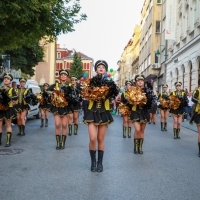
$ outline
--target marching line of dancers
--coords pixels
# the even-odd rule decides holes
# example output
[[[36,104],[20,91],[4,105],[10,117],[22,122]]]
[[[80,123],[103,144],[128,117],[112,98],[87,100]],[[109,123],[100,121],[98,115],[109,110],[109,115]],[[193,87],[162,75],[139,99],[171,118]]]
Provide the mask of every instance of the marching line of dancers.
[[[11,120],[17,118],[19,131],[18,136],[25,136],[25,117],[29,108],[29,104],[36,105],[39,101],[40,105],[41,123],[40,127],[48,127],[48,116],[49,112],[53,113],[55,125],[56,150],[64,150],[65,146],[67,135],[71,136],[73,131],[76,136],[78,133],[78,114],[81,108],[80,103],[83,99],[88,101],[88,106],[83,118],[83,122],[88,125],[89,143],[89,151],[91,159],[91,172],[103,172],[103,158],[105,146],[104,141],[108,125],[114,122],[113,118],[110,111],[110,102],[115,98],[119,104],[119,111],[122,115],[123,119],[123,138],[131,138],[131,125],[134,124],[134,131],[133,135],[134,145],[134,154],[143,154],[143,145],[146,125],[150,120],[150,115],[149,110],[157,106],[157,101],[161,102],[158,107],[161,115],[161,131],[167,131],[167,124],[168,112],[173,116],[173,127],[174,139],[180,139],[180,133],[183,111],[188,102],[186,94],[181,91],[182,82],[176,82],[175,85],[176,90],[171,93],[167,92],[168,85],[163,83],[162,91],[157,97],[151,89],[145,86],[145,76],[141,74],[135,75],[135,86],[131,80],[126,80],[126,90],[119,97],[119,89],[113,80],[104,76],[108,70],[108,65],[106,61],[102,60],[98,60],[95,64],[94,68],[97,75],[90,79],[87,79],[78,86],[76,77],[71,77],[71,83],[67,82],[70,75],[68,70],[59,70],[60,81],[52,85],[45,83],[40,94],[33,94],[30,89],[25,88],[26,78],[20,78],[20,87],[16,89],[9,86],[13,79],[12,75],[8,73],[4,74],[3,81],[3,85],[0,89],[0,146],[1,144],[3,120],[6,125],[6,134],[7,138],[5,147],[11,146],[12,131]],[[194,93],[192,99],[196,104],[196,108],[194,114],[191,118],[190,123],[196,123],[199,135],[198,139],[199,153],[200,158],[200,80],[198,81],[199,87]],[[98,157],[95,155],[98,151]],[[72,125],[74,122],[74,128]]]

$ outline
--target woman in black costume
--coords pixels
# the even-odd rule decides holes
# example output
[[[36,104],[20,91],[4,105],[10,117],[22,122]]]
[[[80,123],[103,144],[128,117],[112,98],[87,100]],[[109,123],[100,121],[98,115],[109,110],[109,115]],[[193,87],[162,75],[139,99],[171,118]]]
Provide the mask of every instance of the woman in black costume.
[[[72,134],[72,120],[74,124],[74,135],[77,135],[78,133],[78,118],[79,112],[81,108],[80,103],[81,99],[80,94],[80,88],[78,88],[77,82],[77,78],[75,77],[71,77],[71,83],[72,83],[71,87],[72,97],[71,102],[72,100],[72,106],[71,104],[73,111],[73,113],[69,115],[69,124],[68,126],[69,130],[69,134],[67,135],[71,136]]]
[[[163,84],[162,87],[162,91],[158,96],[158,101],[160,101],[160,103],[158,107],[160,111],[161,119],[160,117],[161,121],[161,131],[167,131],[167,124],[169,109],[169,93],[167,92],[168,86],[167,84]]]
[[[170,108],[170,113],[173,117],[173,123],[174,139],[180,139],[180,130],[182,119],[182,117],[185,112],[184,107],[186,107],[188,103],[188,100],[186,95],[184,91],[181,90],[181,87],[182,83],[180,82],[175,82],[175,86],[176,90],[171,93],[170,96],[170,104],[173,106],[179,101],[180,102],[177,108],[173,107]]]
[[[145,79],[144,75],[143,75],[140,74],[135,76],[135,80],[136,86],[137,91],[141,91],[145,94],[147,101],[145,104],[141,104],[137,105],[138,104],[133,104],[130,116],[130,121],[133,122],[135,130],[134,135],[134,153],[137,154],[143,154],[142,145],[143,147],[144,136],[144,132],[146,127],[146,123],[149,122],[150,118],[148,109],[152,108],[156,103],[156,97],[153,93],[152,90],[147,89],[149,88],[144,88],[144,79]]]
[[[20,78],[19,80],[20,84],[19,88],[17,90],[18,97],[18,101],[15,107],[17,111],[17,120],[19,131],[18,136],[25,136],[25,129],[26,117],[27,113],[30,108],[29,104],[28,103],[36,105],[37,103],[36,98],[32,92],[31,89],[26,88],[25,85],[27,80],[24,78]]]
[[[104,151],[104,138],[106,133],[107,125],[113,122],[113,119],[110,112],[110,99],[114,99],[117,95],[119,91],[116,85],[112,80],[104,79],[104,75],[108,69],[108,64],[104,60],[100,60],[95,63],[95,70],[97,74],[96,76],[90,79],[88,85],[87,85],[87,91],[84,96],[84,92],[86,89],[83,85],[82,95],[86,98],[86,95],[89,102],[88,109],[84,117],[83,122],[88,125],[89,138],[90,138],[89,144],[89,148],[91,159],[91,171],[93,172],[97,171],[98,172],[103,172],[103,167],[102,163]],[[96,166],[96,146],[98,143],[98,161]]]
[[[10,84],[13,79],[12,75],[8,73],[5,73],[3,77],[3,84],[5,84],[1,87],[0,88],[0,146],[2,143],[1,138],[2,140],[2,135],[3,121],[5,121],[6,127],[7,137],[7,141],[5,147],[7,147],[11,146],[12,128],[11,123],[12,119],[16,118],[17,113],[14,107],[15,102],[16,104],[17,99],[17,95],[15,90],[11,87],[10,88]]]
[[[196,107],[195,107],[193,116],[191,118],[190,123],[195,123],[197,127],[198,133],[198,143],[199,151],[198,155],[200,158],[200,78],[198,81],[198,87],[193,93],[192,101],[196,104]]]
[[[132,124],[129,120],[129,116],[127,112],[126,114],[122,114],[123,120],[123,138],[126,138],[126,131],[128,127],[128,138],[131,138],[131,128]],[[127,104],[128,104],[128,102],[126,98],[126,92],[127,91],[131,89],[132,85],[132,81],[125,80],[127,81],[125,81],[126,89],[127,90],[122,93],[121,98],[121,103],[123,103],[125,107],[126,106],[127,106],[127,110],[129,109],[130,111],[130,109]],[[120,107],[121,109],[121,104]]]
[[[43,89],[41,93],[38,95],[36,96],[39,97],[40,105],[39,105],[41,117],[41,123],[40,127],[43,127],[44,125],[44,118],[45,120],[45,127],[48,127],[48,116],[50,105],[50,98],[48,93],[47,90],[49,86],[49,84],[48,83],[44,83],[43,85]]]
[[[49,87],[46,91],[51,94],[51,101],[50,112],[54,115],[55,127],[55,131],[56,139],[57,143],[56,150],[63,149],[65,148],[65,143],[67,135],[68,118],[68,114],[72,113],[72,110],[70,106],[70,101],[71,87],[68,85],[67,80],[68,75],[69,77],[69,72],[66,70],[60,70],[59,74],[60,76],[60,83],[57,82]]]

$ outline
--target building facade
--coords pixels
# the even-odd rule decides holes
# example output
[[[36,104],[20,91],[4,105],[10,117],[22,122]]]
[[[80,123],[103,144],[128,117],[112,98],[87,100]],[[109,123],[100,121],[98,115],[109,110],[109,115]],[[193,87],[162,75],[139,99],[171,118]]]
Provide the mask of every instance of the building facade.
[[[176,31],[176,35],[175,40],[168,40],[166,43],[168,57],[165,63],[166,71],[166,81],[170,89],[175,89],[174,84],[177,81],[181,81],[183,85],[181,86],[188,89],[188,91],[193,91],[198,85],[198,80],[200,77],[200,13],[200,0],[177,0]],[[163,3],[163,10],[166,11],[166,0]],[[164,37],[163,35],[161,43],[165,44]],[[161,61],[162,63],[165,57],[161,57]],[[163,15],[165,14],[163,11]]]
[[[69,50],[65,48],[60,48],[60,47],[57,43],[57,54],[56,65],[54,74],[55,76],[55,80],[59,80],[59,72],[61,69],[65,69],[69,70],[72,62],[73,62],[73,55],[75,51],[73,50]],[[94,63],[93,59],[87,56],[80,52],[77,52],[78,54],[81,58],[83,66],[83,70],[84,72],[88,72],[88,78],[91,78],[93,75],[93,69]]]
[[[118,85],[122,88],[125,84],[126,79],[132,80],[138,72],[139,52],[140,31],[140,27],[141,26],[137,25],[134,27],[134,31],[131,39],[130,39],[125,47],[120,59],[117,64],[118,64],[118,71],[117,69],[118,75]]]
[[[43,45],[44,51],[44,55],[43,62],[39,62],[37,66],[34,67],[35,73],[35,75],[30,79],[35,80],[37,81],[39,85],[41,85],[45,83],[53,84],[55,80],[54,77],[55,65],[55,61],[56,55],[55,57],[56,49],[56,44],[55,42],[46,44],[42,40],[40,43],[42,47]]]
[[[153,86],[155,90],[159,90],[160,87],[161,89],[161,84],[159,84],[160,69],[160,65],[158,57],[156,55],[156,51],[158,48],[160,44],[161,36],[161,23],[162,5],[162,1],[160,0],[145,0],[141,11],[141,22],[140,24],[141,28],[140,43],[139,64],[139,72],[143,74],[146,78],[146,81],[153,83]]]

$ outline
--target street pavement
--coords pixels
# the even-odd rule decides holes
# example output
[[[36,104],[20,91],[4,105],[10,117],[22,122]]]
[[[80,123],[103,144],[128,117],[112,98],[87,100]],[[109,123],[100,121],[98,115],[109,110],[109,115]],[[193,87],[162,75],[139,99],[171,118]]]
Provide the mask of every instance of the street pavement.
[[[168,131],[164,132],[160,132],[160,121],[155,124],[148,124],[145,133],[145,138],[143,147],[144,155],[135,155],[133,152],[133,138],[129,139],[122,139],[122,119],[119,115],[114,117],[115,122],[108,127],[106,138],[106,147],[103,161],[104,169],[102,173],[94,173],[90,171],[90,158],[88,148],[88,140],[87,126],[83,124],[79,124],[79,131],[77,136],[67,137],[66,145],[66,149],[62,150],[55,150],[56,144],[54,133],[54,124],[52,115],[49,120],[49,127],[40,128],[40,120],[32,119],[28,120],[26,128],[26,136],[22,137],[16,136],[17,132],[17,126],[13,127],[12,147],[4,148],[6,138],[4,133],[3,138],[3,144],[0,148],[0,199],[5,200],[64,200],[153,200],[200,200],[200,194],[199,186],[200,180],[200,158],[198,157],[197,132],[191,130],[182,126],[180,135],[182,139],[178,140],[173,139],[172,123],[170,118],[168,125]]]

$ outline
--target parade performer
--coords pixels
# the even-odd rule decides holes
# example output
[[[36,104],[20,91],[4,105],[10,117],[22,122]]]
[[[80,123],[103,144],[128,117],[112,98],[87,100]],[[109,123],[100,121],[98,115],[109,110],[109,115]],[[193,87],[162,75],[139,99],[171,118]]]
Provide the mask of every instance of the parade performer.
[[[160,117],[161,121],[161,131],[167,131],[167,121],[168,117],[169,103],[169,93],[167,92],[168,86],[167,84],[163,84],[162,87],[162,91],[158,96],[158,100],[160,103],[158,107],[160,111],[161,119]]]
[[[17,99],[17,95],[15,91],[11,86],[10,88],[10,84],[13,79],[12,75],[8,73],[5,73],[3,77],[3,85],[4,86],[0,87],[0,146],[2,143],[1,138],[2,140],[2,135],[3,121],[5,121],[6,127],[7,137],[7,141],[5,147],[7,147],[11,146],[12,128],[11,123],[12,119],[16,118],[17,114],[16,109],[15,111],[14,104],[15,104]]]
[[[50,97],[47,91],[47,90],[49,86],[49,84],[48,83],[44,83],[43,85],[43,89],[41,93],[36,95],[38,100],[40,104],[39,106],[41,117],[41,123],[40,127],[43,127],[44,125],[44,118],[45,120],[45,127],[48,127],[48,116],[50,105]]]
[[[126,131],[128,127],[128,138],[131,138],[131,126],[132,124],[129,119],[130,114],[131,110],[129,106],[129,104],[126,98],[126,92],[130,90],[132,86],[132,82],[128,80],[126,80],[125,83],[126,87],[126,91],[121,94],[121,102],[119,106],[119,111],[122,115],[123,119],[123,138],[126,138]]]
[[[173,123],[174,139],[180,139],[180,128],[182,120],[182,116],[184,113],[185,112],[184,107],[187,106],[188,102],[188,100],[186,94],[185,95],[184,91],[181,91],[181,87],[182,83],[180,82],[175,82],[175,86],[176,90],[171,93],[169,97],[170,101],[170,113],[173,117]]]
[[[88,109],[84,117],[83,122],[88,125],[89,138],[90,138],[89,144],[89,148],[91,159],[91,171],[93,172],[97,171],[98,172],[103,172],[103,167],[102,163],[104,151],[104,138],[106,133],[107,125],[113,122],[113,119],[110,112],[110,100],[115,98],[119,91],[114,81],[107,79],[109,78],[104,78],[104,75],[108,69],[108,64],[102,60],[98,60],[95,64],[94,68],[97,74],[96,76],[92,78],[85,81],[82,85],[82,96],[89,101]],[[96,145],[98,142],[98,161],[96,166]]]
[[[29,104],[33,105],[37,105],[38,102],[37,101],[35,96],[32,92],[31,89],[26,88],[25,85],[27,80],[24,78],[19,78],[20,85],[18,89],[17,90],[18,97],[18,101],[16,105],[15,104],[15,108],[17,111],[17,122],[19,130],[18,136],[25,136],[25,126],[26,120],[25,120],[27,113],[30,108]]]
[[[144,79],[145,79],[144,75],[139,74],[135,76],[135,79],[136,87],[132,87],[132,88],[127,94],[126,93],[128,102],[132,105],[130,117],[130,121],[133,122],[135,130],[134,135],[134,153],[137,154],[143,154],[142,145],[143,147],[144,136],[145,126],[146,128],[146,123],[149,122],[150,118],[148,109],[152,108],[156,103],[156,97],[153,93],[152,91],[147,88],[144,87]]]
[[[50,112],[54,115],[55,127],[55,131],[56,141],[57,143],[56,150],[63,149],[65,148],[65,144],[67,135],[68,117],[69,114],[73,112],[70,106],[70,101],[71,87],[68,85],[67,80],[69,73],[67,70],[61,70],[59,71],[60,79],[60,83],[57,82],[49,87],[47,90],[48,93],[51,94],[51,101]]]
[[[151,124],[151,121],[155,126],[156,122],[156,116],[157,108],[157,104],[156,104],[151,108],[149,110],[150,117],[149,124]],[[153,90],[153,85],[152,87],[151,83],[147,82],[146,85],[147,89],[151,90],[151,92],[155,94]]]
[[[75,77],[71,77],[71,83],[72,83],[71,87],[72,97],[71,102],[72,100],[72,106],[71,104],[73,111],[73,113],[69,115],[69,126],[68,124],[69,134],[67,135],[71,136],[72,134],[72,121],[73,119],[74,127],[74,135],[77,135],[78,133],[78,122],[79,124],[78,119],[80,109],[81,111],[80,101],[81,103],[80,89],[77,84],[77,78]]]
[[[198,87],[193,93],[192,101],[196,104],[196,107],[195,107],[193,116],[191,118],[190,123],[195,123],[197,127],[198,133],[198,143],[199,151],[198,155],[200,158],[200,78],[198,81]]]

